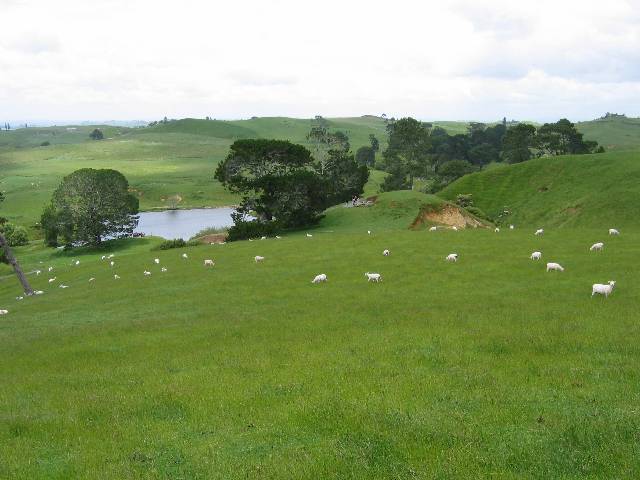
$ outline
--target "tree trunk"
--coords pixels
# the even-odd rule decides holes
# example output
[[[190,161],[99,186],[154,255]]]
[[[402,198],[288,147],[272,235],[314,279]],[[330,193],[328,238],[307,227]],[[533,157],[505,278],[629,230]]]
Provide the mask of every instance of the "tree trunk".
[[[34,292],[29,283],[17,260],[13,254],[3,234],[0,232],[0,248],[2,248],[4,252],[5,257],[7,261],[13,268],[23,288],[26,295],[32,295]]]

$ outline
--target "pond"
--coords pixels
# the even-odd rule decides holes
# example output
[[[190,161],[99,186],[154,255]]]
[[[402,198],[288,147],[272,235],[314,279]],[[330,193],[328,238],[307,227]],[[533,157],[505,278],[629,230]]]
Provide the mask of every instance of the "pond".
[[[231,215],[235,209],[231,207],[221,207],[219,208],[179,210],[172,210],[153,212],[141,212],[139,215],[139,221],[135,232],[147,235],[159,236],[168,239],[180,238],[187,240],[203,229],[211,227],[221,228],[233,226],[233,221]]]

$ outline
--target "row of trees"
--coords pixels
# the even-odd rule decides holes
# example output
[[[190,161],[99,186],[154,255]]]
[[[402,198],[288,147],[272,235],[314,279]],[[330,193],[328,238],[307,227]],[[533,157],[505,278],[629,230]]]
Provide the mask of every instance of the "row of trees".
[[[410,118],[405,118],[387,123],[389,138],[387,149],[383,153],[381,168],[389,173],[382,187],[384,191],[413,188],[415,177],[431,179],[429,190],[435,191],[459,177],[492,162],[518,163],[536,157],[552,155],[596,153],[604,151],[595,141],[584,141],[583,136],[569,120],[562,119],[555,123],[547,123],[539,127],[524,123],[519,123],[509,127],[505,119],[497,125],[490,126],[480,123],[470,123],[467,133],[450,135],[442,128]]]

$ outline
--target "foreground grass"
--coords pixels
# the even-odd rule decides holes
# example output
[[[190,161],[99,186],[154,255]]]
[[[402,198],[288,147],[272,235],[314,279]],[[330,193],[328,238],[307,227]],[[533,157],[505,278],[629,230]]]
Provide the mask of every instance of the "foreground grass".
[[[156,252],[153,238],[119,244],[113,270],[99,259],[102,252],[70,255],[33,248],[20,252],[27,270],[53,264],[58,281],[71,286],[65,290],[49,286],[46,274],[31,279],[46,294],[19,302],[13,299],[19,292],[14,278],[0,280],[0,307],[11,310],[0,321],[0,478],[23,478],[634,478],[639,476],[640,332],[637,309],[640,296],[635,249],[640,235],[626,231],[618,238],[604,238],[604,230],[548,230],[542,239],[527,231],[416,232],[379,229],[330,233],[324,224],[309,239],[300,234],[269,240]],[[617,279],[618,287],[610,299],[589,299],[591,283]],[[545,261],[557,260],[567,268],[563,274],[544,273],[544,263],[527,260],[531,250],[542,249]],[[364,271],[382,272],[382,284],[367,284]],[[603,254],[588,254],[589,244],[605,239]],[[311,278],[322,271],[330,278],[326,285],[310,285]],[[455,251],[461,255],[457,265],[444,262],[444,255]],[[168,271],[162,275],[152,258],[159,257]],[[202,267],[204,258],[216,259],[213,270]],[[265,263],[254,264],[253,255],[265,255]],[[380,255],[384,247],[392,251],[390,258]],[[75,257],[82,261],[78,267],[69,266]]]

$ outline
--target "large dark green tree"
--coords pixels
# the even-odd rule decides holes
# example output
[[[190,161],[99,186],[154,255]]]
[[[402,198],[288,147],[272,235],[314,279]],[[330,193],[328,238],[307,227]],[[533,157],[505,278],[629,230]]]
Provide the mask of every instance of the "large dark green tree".
[[[17,259],[10,248],[9,243],[2,232],[0,230],[0,261],[11,265],[26,295],[32,295],[34,292],[27,279]],[[4,195],[0,192],[0,204],[4,199]]]
[[[580,154],[591,153],[596,150],[598,146],[597,142],[583,140],[583,134],[577,131],[576,125],[566,119],[562,119],[554,123],[546,123],[537,130],[538,144],[541,151],[549,155]]]
[[[77,242],[98,245],[107,237],[118,237],[130,235],[136,227],[139,204],[137,197],[130,193],[127,179],[119,171],[108,169],[99,170],[86,168],[76,171],[65,177],[53,195],[51,205],[45,209],[42,219],[47,242],[52,244],[59,233],[68,245]]]
[[[431,143],[428,125],[409,117],[388,123],[387,128],[389,135],[388,145],[383,154],[386,170],[390,173],[382,187],[387,190],[399,185],[404,185],[409,189],[413,187],[414,176],[425,174],[431,165]],[[399,178],[389,178],[394,176]]]
[[[326,206],[327,193],[325,181],[315,168],[311,152],[303,146],[294,144],[288,141],[260,139],[247,139],[234,142],[225,160],[219,163],[214,176],[219,181],[232,192],[242,195],[242,200],[238,210],[242,213],[255,213],[261,222],[269,222],[276,219],[282,227],[298,226],[312,223],[317,220]]]
[[[361,165],[364,165],[369,167],[373,167],[375,163],[375,152],[373,148],[369,146],[363,146],[357,149],[355,156],[355,160]]]
[[[335,204],[350,200],[355,196],[359,196],[363,191],[364,186],[369,178],[369,171],[366,165],[360,164],[351,153],[340,150],[331,150],[328,155],[328,159],[325,166],[323,176],[327,189],[327,201],[329,205]]]
[[[532,125],[524,123],[520,123],[508,129],[505,134],[503,141],[503,159],[509,163],[519,163],[531,159],[533,155],[532,149],[536,147],[536,128]]]

